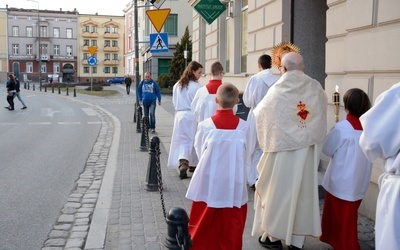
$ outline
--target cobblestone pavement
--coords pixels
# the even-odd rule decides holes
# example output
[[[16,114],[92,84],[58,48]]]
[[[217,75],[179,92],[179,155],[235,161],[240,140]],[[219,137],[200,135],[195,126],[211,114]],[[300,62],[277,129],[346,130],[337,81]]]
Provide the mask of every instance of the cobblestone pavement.
[[[91,104],[96,110],[102,122],[101,132],[86,163],[85,169],[76,182],[76,189],[72,191],[67,202],[61,210],[60,216],[44,244],[42,250],[79,249],[108,249],[112,250],[135,249],[166,249],[164,245],[167,232],[167,225],[164,218],[159,192],[146,191],[149,156],[148,151],[140,151],[141,139],[141,134],[136,132],[137,123],[133,123],[134,90],[129,97],[125,94],[115,97],[105,98],[82,96],[78,96],[73,99]],[[161,152],[160,163],[162,169],[163,193],[167,211],[173,207],[182,207],[189,213],[190,207],[190,201],[184,197],[190,179],[180,180],[177,171],[165,167],[167,162],[173,123],[173,115],[170,96],[163,96],[162,106],[157,106],[156,113],[157,125],[156,133],[149,136],[158,136],[161,142],[160,147]],[[360,215],[359,220],[359,238],[362,249],[374,249],[374,222]],[[251,237],[250,233],[254,215],[253,204],[253,191],[249,190],[248,216],[243,238],[244,242],[243,249],[265,249],[257,243],[257,237]],[[307,237],[304,249],[331,249],[331,247],[312,237]],[[110,86],[124,94],[124,85]],[[319,200],[322,208],[323,200]],[[114,139],[119,136],[119,140]]]

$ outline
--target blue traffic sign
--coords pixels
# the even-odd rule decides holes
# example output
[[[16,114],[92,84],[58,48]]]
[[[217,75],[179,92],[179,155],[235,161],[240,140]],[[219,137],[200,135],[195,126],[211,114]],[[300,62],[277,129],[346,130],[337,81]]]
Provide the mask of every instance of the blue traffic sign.
[[[97,58],[93,56],[89,56],[91,57],[88,57],[87,61],[90,66],[95,66],[97,63]]]
[[[154,33],[149,35],[150,41],[150,51],[151,53],[162,52],[168,52],[168,33]]]

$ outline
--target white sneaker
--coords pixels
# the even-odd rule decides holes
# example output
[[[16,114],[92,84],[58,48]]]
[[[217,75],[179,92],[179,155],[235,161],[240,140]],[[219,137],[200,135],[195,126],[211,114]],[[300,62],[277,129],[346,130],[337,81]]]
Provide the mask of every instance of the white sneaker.
[[[155,133],[156,132],[155,129],[151,129],[151,133]]]

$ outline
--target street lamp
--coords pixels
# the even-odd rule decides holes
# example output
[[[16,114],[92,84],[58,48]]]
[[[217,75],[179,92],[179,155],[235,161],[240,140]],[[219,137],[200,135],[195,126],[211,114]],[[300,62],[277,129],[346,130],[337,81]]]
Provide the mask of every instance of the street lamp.
[[[39,64],[38,68],[39,74],[39,79],[40,91],[42,87],[41,70],[42,63],[41,56],[41,44],[40,27],[40,14],[39,1],[37,0],[25,0],[28,1],[37,3],[38,7],[37,9],[38,17],[37,26],[38,44],[38,50]]]

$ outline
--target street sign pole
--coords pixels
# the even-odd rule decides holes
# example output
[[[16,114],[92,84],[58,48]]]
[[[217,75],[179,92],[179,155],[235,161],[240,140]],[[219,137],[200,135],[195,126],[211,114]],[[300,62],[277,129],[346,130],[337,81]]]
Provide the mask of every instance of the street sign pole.
[[[139,45],[138,26],[138,11],[137,0],[134,0],[134,18],[135,36],[134,35],[135,43],[135,74],[136,90],[135,92],[137,93],[137,91],[139,84]],[[136,94],[136,107],[140,106],[139,105],[138,95]]]

